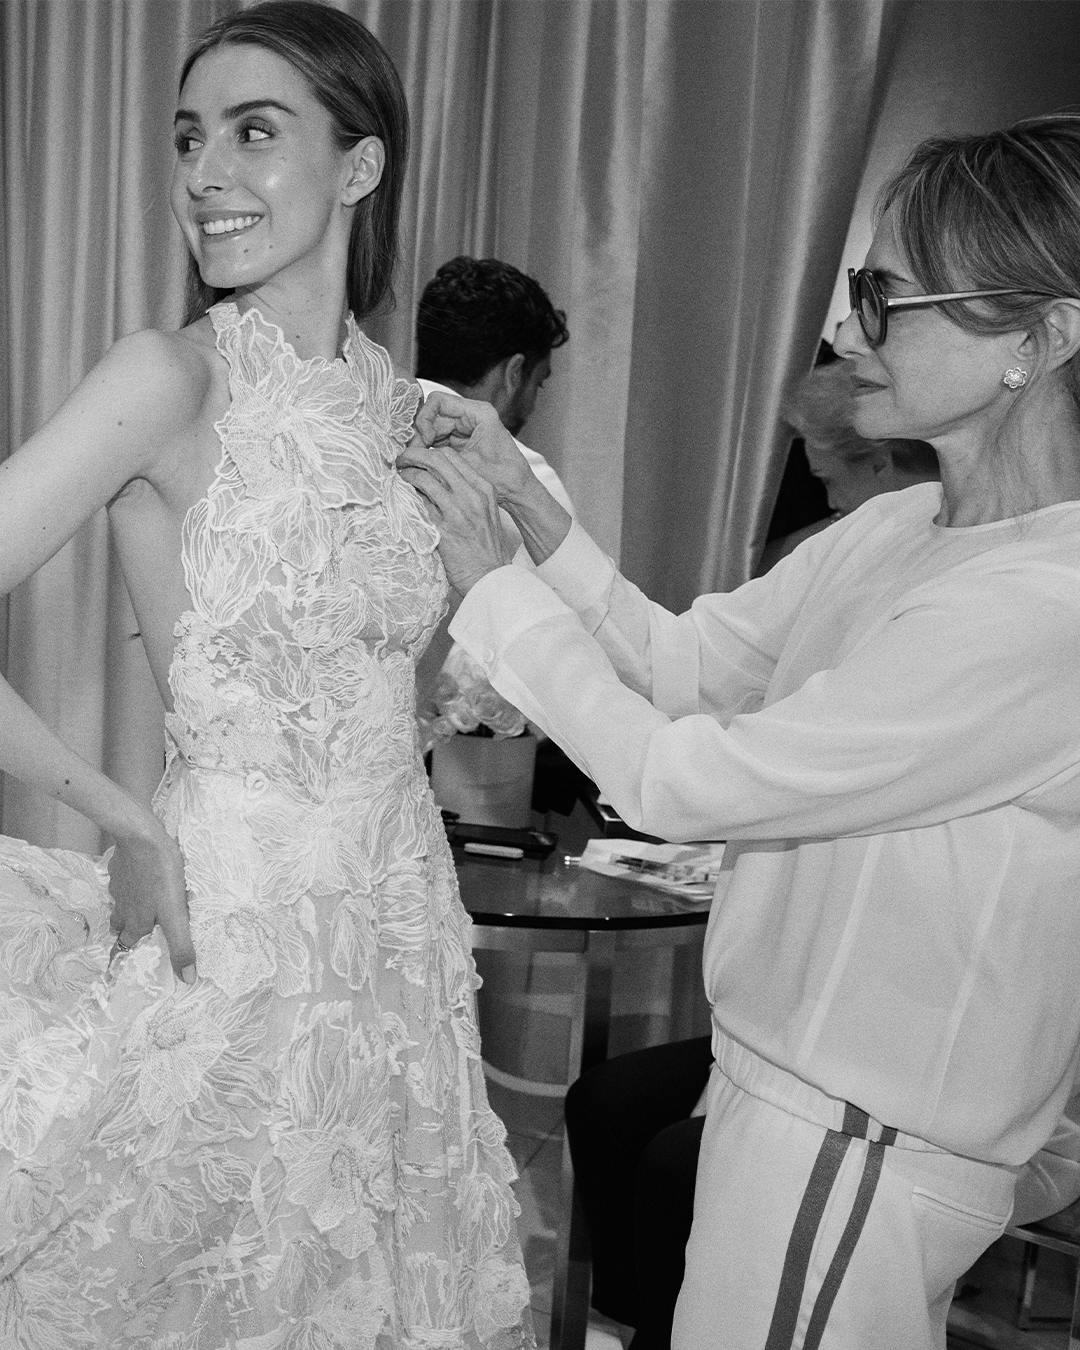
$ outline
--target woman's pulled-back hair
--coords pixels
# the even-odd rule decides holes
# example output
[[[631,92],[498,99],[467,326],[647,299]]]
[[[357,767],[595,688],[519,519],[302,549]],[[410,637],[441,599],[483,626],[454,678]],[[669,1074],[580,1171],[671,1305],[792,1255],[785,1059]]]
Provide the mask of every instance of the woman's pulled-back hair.
[[[381,44],[364,26],[347,14],[315,0],[268,0],[261,4],[222,17],[201,35],[188,55],[180,75],[180,91],[196,61],[210,50],[227,45],[250,45],[268,49],[287,61],[308,83],[314,96],[330,115],[339,149],[346,150],[367,136],[379,137],[385,149],[385,165],[379,186],[355,205],[349,245],[346,285],[349,308],[358,319],[370,314],[385,300],[393,305],[392,276],[396,262],[398,217],[408,155],[409,119],[404,93],[396,69]],[[189,256],[184,324],[198,320],[208,307],[230,293],[204,284],[193,257]]]
[[[899,243],[918,283],[930,294],[969,289],[1020,289],[1024,294],[945,304],[940,308],[963,329],[985,335],[1029,327],[1038,337],[1050,297],[1080,297],[1080,115],[1056,114],[1024,120],[1009,128],[989,133],[928,140],[917,147],[905,165],[886,184],[878,200],[879,216],[892,209]],[[1074,358],[1067,375],[1071,392],[1080,408],[1080,375]]]

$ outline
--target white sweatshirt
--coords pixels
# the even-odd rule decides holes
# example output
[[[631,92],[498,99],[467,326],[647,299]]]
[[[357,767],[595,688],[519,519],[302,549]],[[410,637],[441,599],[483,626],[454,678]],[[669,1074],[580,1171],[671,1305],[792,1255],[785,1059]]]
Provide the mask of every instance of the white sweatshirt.
[[[1021,1165],[1051,1136],[1072,1085],[1080,1042],[1080,503],[1062,503],[1022,518],[967,528],[939,528],[940,486],[924,484],[873,500],[734,593],[702,597],[681,617],[650,603],[577,526],[538,573],[502,567],[471,589],[450,631],[487,670],[495,687],[568,750],[633,826],[673,840],[727,838],[730,881],[710,916],[703,964],[717,1032],[891,1126],[948,1150],[1006,1164]]]

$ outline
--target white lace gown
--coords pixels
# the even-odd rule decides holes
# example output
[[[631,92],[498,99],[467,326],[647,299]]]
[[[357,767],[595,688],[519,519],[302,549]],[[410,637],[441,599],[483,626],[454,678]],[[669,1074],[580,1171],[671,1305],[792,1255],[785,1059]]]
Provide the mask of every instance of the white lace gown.
[[[211,311],[219,348],[230,364],[231,405],[218,428],[223,452],[210,490],[185,521],[183,562],[193,607],[180,618],[171,673],[170,760],[155,807],[184,850],[199,981],[191,988],[175,980],[159,933],[109,965],[107,874],[98,860],[0,838],[0,1344],[7,1350],[391,1350],[507,1350],[532,1344],[505,1132],[486,1102],[473,1000],[477,979],[450,853],[416,748],[413,666],[443,611],[445,586],[433,529],[393,465],[418,401],[415,387],[394,379],[388,357],[351,323],[344,361],[300,361],[276,327],[226,301]]]

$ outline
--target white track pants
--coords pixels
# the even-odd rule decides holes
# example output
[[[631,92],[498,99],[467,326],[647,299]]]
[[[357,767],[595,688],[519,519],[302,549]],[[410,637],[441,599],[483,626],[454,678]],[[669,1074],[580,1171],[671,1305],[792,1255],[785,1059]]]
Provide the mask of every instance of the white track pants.
[[[884,1127],[848,1104],[838,1102],[729,1041],[720,1041],[708,1093],[708,1107],[697,1176],[693,1226],[686,1253],[686,1273],[675,1316],[671,1350],[944,1350],[946,1317],[955,1282],[1002,1231],[1012,1206],[1016,1170],[956,1156]]]

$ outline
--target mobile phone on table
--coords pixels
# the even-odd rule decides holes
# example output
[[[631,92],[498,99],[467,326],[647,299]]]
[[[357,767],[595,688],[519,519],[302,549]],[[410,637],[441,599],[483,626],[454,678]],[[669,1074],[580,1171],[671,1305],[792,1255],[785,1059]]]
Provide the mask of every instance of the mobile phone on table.
[[[459,821],[446,821],[447,836],[452,846],[470,854],[510,859],[525,858],[541,859],[550,855],[557,843],[557,835],[529,828],[514,828],[472,824]]]

